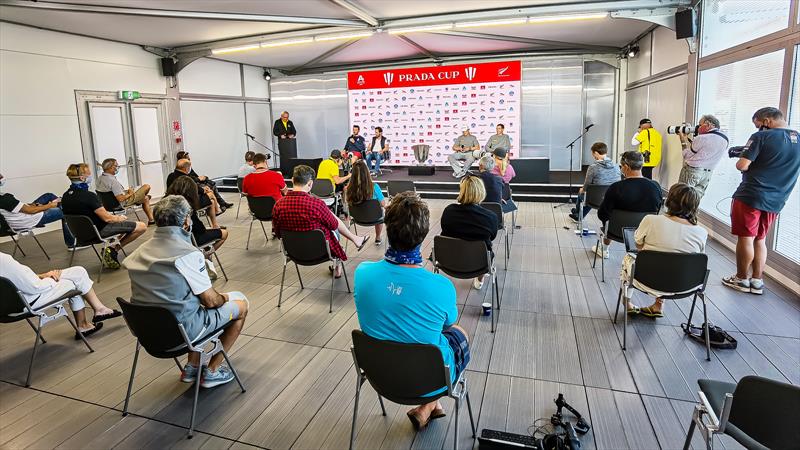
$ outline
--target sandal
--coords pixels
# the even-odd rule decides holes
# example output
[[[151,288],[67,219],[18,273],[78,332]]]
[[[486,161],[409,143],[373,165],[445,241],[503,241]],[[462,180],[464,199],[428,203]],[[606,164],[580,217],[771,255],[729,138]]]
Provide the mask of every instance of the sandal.
[[[630,315],[640,314],[641,310],[639,307],[633,307],[631,308],[627,308],[626,313]]]
[[[112,313],[100,315],[96,315],[92,318],[92,322],[96,324],[103,321],[121,316],[123,314],[119,311],[114,309],[113,308]]]
[[[422,419],[421,415],[418,414],[416,410],[411,410],[406,413],[415,430],[419,431],[425,427],[430,420],[430,416],[427,421]]]
[[[640,314],[641,314],[647,317],[654,318],[659,318],[663,317],[663,312],[659,311],[657,311],[648,306],[649,307],[646,307],[640,308]]]
[[[366,235],[360,245],[356,247],[358,252],[359,251],[360,251],[365,247],[369,240],[369,235]]]
[[[93,334],[99,331],[103,327],[103,323],[96,323],[94,327],[92,329],[80,332],[76,332],[74,338],[77,342],[77,340],[81,340],[81,335],[82,333],[83,337],[88,337]]]
[[[442,408],[436,407],[432,412],[430,418],[430,420],[438,419],[441,418],[446,417],[446,414]]]

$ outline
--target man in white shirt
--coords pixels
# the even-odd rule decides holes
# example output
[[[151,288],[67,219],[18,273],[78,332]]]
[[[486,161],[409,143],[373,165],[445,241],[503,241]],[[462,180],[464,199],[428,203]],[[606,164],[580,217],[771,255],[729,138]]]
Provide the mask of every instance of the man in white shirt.
[[[88,336],[102,329],[102,321],[121,316],[119,311],[108,308],[100,301],[92,287],[93,282],[84,268],[78,266],[37,274],[28,267],[21,264],[7,254],[0,252],[0,276],[9,280],[20,292],[25,300],[35,309],[39,305],[43,305],[74,290],[80,291],[80,296],[70,298],[69,302],[78,328],[84,336]],[[86,319],[84,300],[89,303],[94,312],[91,323]],[[76,332],[75,340],[80,339]]]
[[[715,168],[720,160],[727,152],[729,141],[727,137],[719,131],[720,123],[714,115],[704,115],[700,118],[696,136],[690,140],[687,135],[681,132],[678,135],[682,144],[683,166],[679,176],[679,182],[685,183],[695,188],[702,198],[707,188]]]
[[[42,195],[31,203],[24,203],[17,199],[11,193],[2,193],[0,196],[0,213],[12,230],[16,231],[27,230],[36,227],[40,227],[58,220],[62,220],[62,230],[64,237],[64,241],[68,248],[71,248],[74,240],[63,221],[63,213],[60,207],[60,200],[55,194],[47,193]],[[0,173],[0,188],[5,184],[5,178]]]
[[[119,203],[122,207],[141,206],[148,219],[148,225],[153,225],[153,217],[150,202],[151,197],[148,195],[151,189],[150,184],[144,184],[135,190],[131,187],[125,189],[116,177],[119,171],[119,166],[116,159],[108,158],[103,161],[101,165],[103,171],[95,182],[96,192],[112,192]]]

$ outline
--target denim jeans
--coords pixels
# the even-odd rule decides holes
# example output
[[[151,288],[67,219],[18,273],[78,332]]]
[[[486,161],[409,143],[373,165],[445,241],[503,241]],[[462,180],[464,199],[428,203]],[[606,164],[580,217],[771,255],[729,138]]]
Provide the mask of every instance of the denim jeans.
[[[579,211],[581,207],[581,203],[583,203],[585,196],[585,194],[581,193],[576,198],[576,211],[575,216],[577,217],[578,213],[576,212]],[[583,207],[583,217],[587,217],[586,216],[592,209],[592,208],[584,204]]]
[[[60,220],[62,221],[62,230],[65,244],[69,247],[72,247],[74,239],[67,228],[66,224],[63,220],[63,212],[60,207],[56,207],[43,211],[43,215],[37,226],[42,226]],[[55,194],[47,193],[42,195],[33,202],[42,205],[49,203],[58,197]]]
[[[380,165],[382,161],[382,154],[375,152],[371,152],[366,155],[365,160],[367,164],[369,169],[376,172],[380,170]],[[372,163],[374,160],[374,168]]]

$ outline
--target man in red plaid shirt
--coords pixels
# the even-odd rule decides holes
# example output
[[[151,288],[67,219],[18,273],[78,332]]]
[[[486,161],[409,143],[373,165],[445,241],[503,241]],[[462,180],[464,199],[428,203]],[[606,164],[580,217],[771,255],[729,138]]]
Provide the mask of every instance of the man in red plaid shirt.
[[[336,217],[328,208],[323,201],[309,194],[316,175],[315,171],[310,167],[305,165],[299,165],[294,168],[292,180],[293,188],[286,195],[276,202],[272,214],[272,231],[279,238],[282,230],[293,231],[309,231],[317,229],[322,230],[329,244],[332,256],[343,261],[347,259],[347,255],[339,243],[338,237],[333,233],[337,232],[355,244],[359,251],[364,247],[369,239],[369,236],[359,236],[352,233],[341,220]],[[341,277],[341,266],[336,266],[334,276],[337,278]]]

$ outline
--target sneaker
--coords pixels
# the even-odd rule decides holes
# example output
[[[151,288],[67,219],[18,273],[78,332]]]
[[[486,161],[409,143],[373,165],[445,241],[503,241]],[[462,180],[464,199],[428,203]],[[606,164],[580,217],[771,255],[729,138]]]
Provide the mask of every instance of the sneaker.
[[[605,259],[609,259],[609,253],[608,249],[601,251],[602,250],[596,246],[598,245],[593,245],[592,248],[592,252],[596,253],[599,256]]]
[[[212,372],[206,368],[204,370],[201,385],[204,388],[211,388],[228,383],[234,379],[234,376],[232,372],[227,366],[221,365],[217,370]]]
[[[753,294],[762,295],[763,293],[764,283],[762,279],[751,278],[749,281],[750,285],[750,290],[749,292]]]
[[[374,242],[375,245],[378,246],[382,245],[382,240],[380,239],[376,239]]]
[[[68,246],[67,249],[67,250],[71,252],[89,248],[92,246],[88,245],[85,245],[87,246],[78,246],[73,248],[73,247]]]
[[[572,213],[571,212],[568,216],[574,223],[578,223],[579,221],[579,220],[576,214]]]
[[[477,278],[473,280],[473,287],[477,290],[481,290],[484,283],[484,280],[482,276],[481,278]]]
[[[117,259],[116,254],[117,253],[114,249],[110,248],[106,248],[103,254],[103,263],[107,268],[112,269],[120,269],[120,264]]]
[[[735,275],[731,275],[733,276],[725,277],[721,280],[724,285],[741,292],[751,292],[750,280],[746,279],[740,279]],[[763,282],[762,284],[762,290],[763,288]]]
[[[571,208],[571,211],[570,209],[571,214],[577,216],[577,209],[575,208]]]
[[[206,260],[206,266],[209,277],[212,282],[218,278],[218,273],[212,261],[210,260]]]
[[[181,375],[180,380],[185,383],[191,383],[195,382],[198,372],[198,368],[190,364],[186,364],[183,369]]]

